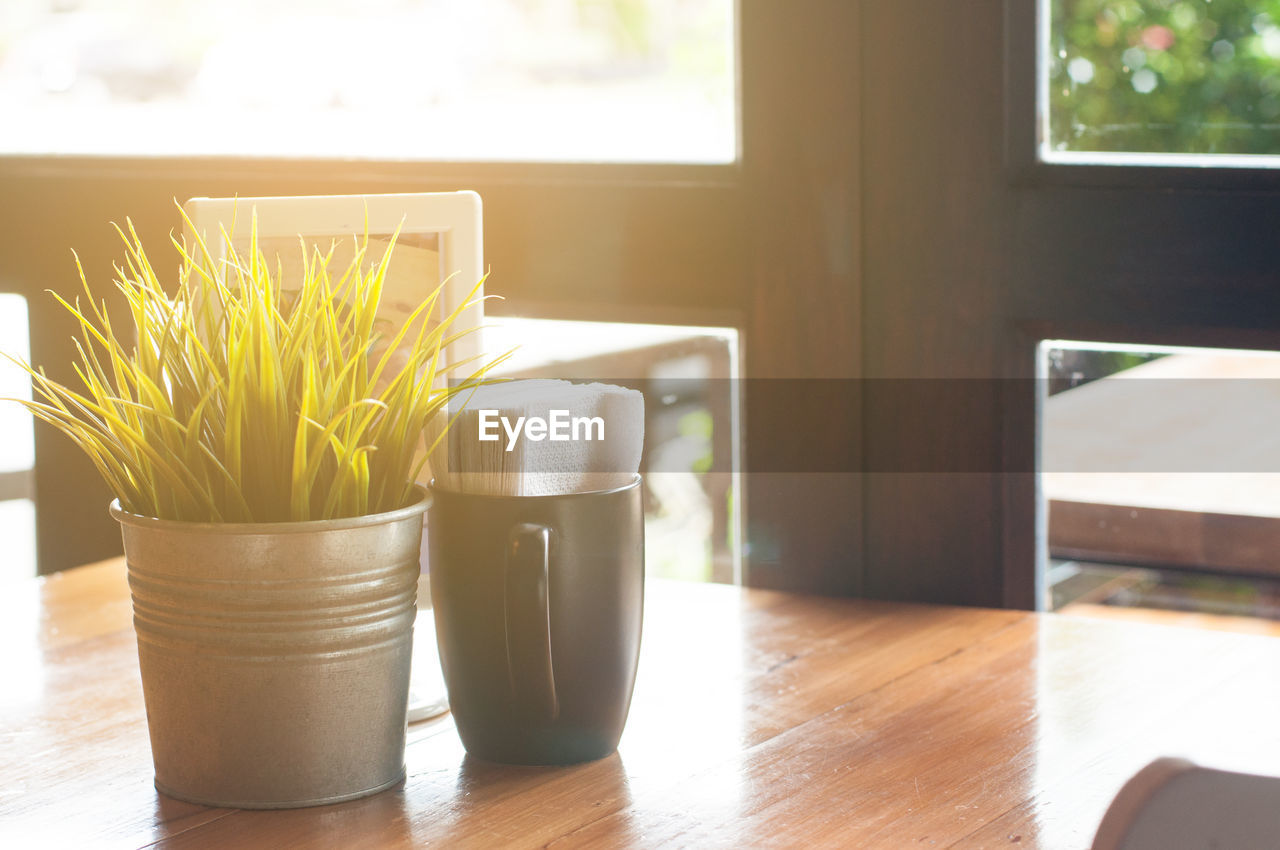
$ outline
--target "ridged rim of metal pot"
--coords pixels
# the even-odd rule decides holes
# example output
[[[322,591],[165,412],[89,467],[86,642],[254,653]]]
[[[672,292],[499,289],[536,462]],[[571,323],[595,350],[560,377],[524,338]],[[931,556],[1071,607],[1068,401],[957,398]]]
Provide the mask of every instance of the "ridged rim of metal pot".
[[[419,497],[410,505],[383,513],[323,520],[291,521],[247,523],[196,522],[164,519],[135,514],[122,508],[118,499],[114,499],[109,506],[110,515],[120,523],[142,528],[236,535],[269,534],[301,534],[314,532],[364,527],[399,521],[424,512],[431,506],[433,494],[418,484],[414,488]]]
[[[364,798],[391,788],[405,781],[407,777],[407,771],[403,767],[401,775],[394,779],[372,787],[351,793],[301,800],[261,801],[254,800],[216,799],[206,799],[173,791],[159,781],[153,783],[157,790],[166,795],[175,799],[211,807],[257,810],[279,810],[322,806]]]
[[[433,494],[438,493],[446,497],[470,497],[488,500],[514,500],[523,503],[540,500],[567,499],[594,497],[617,494],[631,489],[640,486],[643,480],[642,474],[636,472],[627,484],[607,489],[586,491],[581,491],[559,494],[521,495],[502,495],[473,493],[437,487],[434,478],[429,486],[429,492]]]

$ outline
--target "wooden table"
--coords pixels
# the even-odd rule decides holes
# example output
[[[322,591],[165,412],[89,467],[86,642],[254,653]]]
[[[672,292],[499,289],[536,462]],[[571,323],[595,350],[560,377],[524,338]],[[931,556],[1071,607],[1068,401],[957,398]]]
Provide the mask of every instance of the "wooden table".
[[[123,563],[114,561],[3,589],[0,605],[4,681],[0,701],[0,847],[482,847],[1087,847],[1105,806],[1127,776],[1158,754],[1177,754],[1236,769],[1280,773],[1280,641],[1270,638],[1012,612],[848,601],[699,585],[652,583],[648,600],[644,652],[630,723],[618,755],[569,768],[512,768],[467,759],[448,719],[411,726],[405,785],[362,801],[307,810],[254,812],[207,808],[163,798],[154,789]]]

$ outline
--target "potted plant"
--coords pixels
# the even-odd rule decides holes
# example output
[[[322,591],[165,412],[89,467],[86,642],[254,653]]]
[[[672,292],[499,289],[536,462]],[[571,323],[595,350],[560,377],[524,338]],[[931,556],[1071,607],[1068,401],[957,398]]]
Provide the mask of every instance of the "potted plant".
[[[173,295],[168,295],[131,224],[121,234],[128,256],[116,282],[133,318],[135,341],[118,332],[80,274],[88,301],[57,299],[79,322],[77,375],[84,387],[61,385],[29,366],[37,399],[23,404],[82,448],[117,496],[110,511],[122,525],[157,788],[174,797],[211,805],[263,808],[323,804],[373,793],[402,780],[406,708],[422,521],[430,496],[415,484],[426,456],[420,437],[451,395],[483,381],[485,366],[445,386],[440,352],[460,333],[451,327],[466,305],[434,317],[441,290],[433,291],[398,329],[380,323],[377,307],[392,248],[376,263],[365,264],[367,237],[346,269],[329,269],[333,253],[304,255],[302,279],[285,281],[258,250],[255,218],[247,255],[239,256],[225,232],[221,252],[175,241],[181,262]]]

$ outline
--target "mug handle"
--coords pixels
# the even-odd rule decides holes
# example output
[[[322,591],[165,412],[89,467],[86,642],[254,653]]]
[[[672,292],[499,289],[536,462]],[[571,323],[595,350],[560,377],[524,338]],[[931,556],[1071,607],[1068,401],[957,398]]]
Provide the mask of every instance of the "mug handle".
[[[551,628],[549,604],[550,528],[532,523],[519,523],[509,532],[505,575],[504,618],[508,673],[513,700],[528,699],[541,706],[546,718],[554,720],[559,713],[551,651]]]

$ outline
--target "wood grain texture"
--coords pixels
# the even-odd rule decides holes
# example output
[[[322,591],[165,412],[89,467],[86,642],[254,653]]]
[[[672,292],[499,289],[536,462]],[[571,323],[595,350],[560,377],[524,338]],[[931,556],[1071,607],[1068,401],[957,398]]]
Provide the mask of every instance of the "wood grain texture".
[[[863,592],[863,477],[841,472],[808,473],[804,470],[849,470],[861,467],[862,393],[856,381],[840,382],[862,375],[861,245],[862,200],[859,169],[861,76],[858,64],[860,4],[831,0],[797,4],[747,0],[738,7],[741,54],[742,178],[748,276],[743,298],[749,306],[744,336],[745,376],[757,379],[830,379],[825,388],[806,387],[828,401],[817,416],[779,402],[780,393],[745,390],[744,446],[746,458],[747,582],[753,586],[846,595]],[[791,455],[788,465],[777,462],[784,449]]]
[[[1001,374],[1002,282],[1006,259],[1001,189],[1002,175],[1002,1],[986,0],[951,5],[907,0],[861,5],[862,128],[861,162],[863,218],[862,309],[864,375],[873,379],[933,379],[988,378]],[[955,393],[914,405],[909,394],[866,405],[863,436],[866,456],[903,456],[927,446],[945,456],[966,458],[977,472],[963,474],[913,473],[868,475],[864,492],[866,533],[864,591],[868,597],[993,606],[1005,604],[1002,549],[1004,538],[1001,480],[1001,409],[993,404],[980,409],[957,408]],[[1018,565],[1029,573],[1035,562],[1028,558]]]
[[[1085,847],[1112,796],[1128,776],[1157,754],[1183,755],[1216,766],[1274,774],[1280,764],[1280,730],[1273,721],[1280,698],[1280,639],[1042,614],[852,601],[714,586],[653,582],[647,600],[645,641],[632,714],[618,753],[595,763],[559,768],[505,767],[467,758],[449,719],[410,727],[405,784],[366,800],[283,813],[210,809],[166,799],[154,790],[123,564],[112,561],[10,588],[2,604],[7,686],[0,698],[0,846],[133,847],[795,847]]]
[[[1280,576],[1280,518],[1164,509],[1123,503],[1101,503],[1051,500],[1049,504],[1049,545],[1054,557],[1075,560],[1163,567],[1180,567],[1237,575]]]

